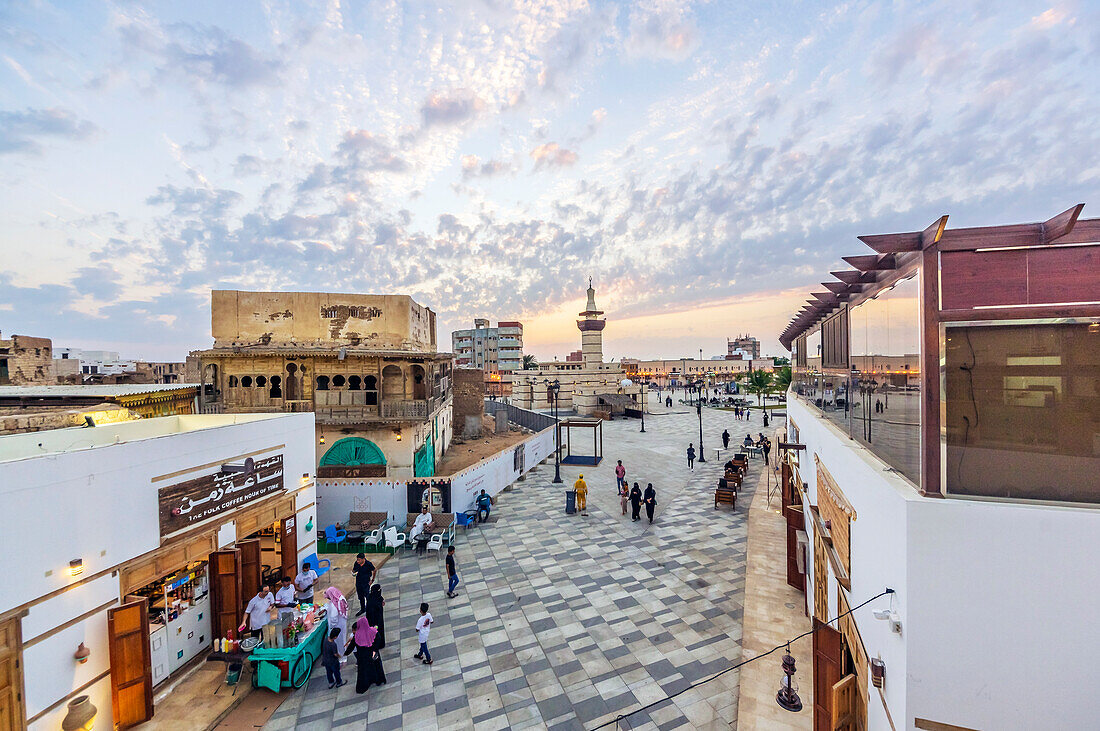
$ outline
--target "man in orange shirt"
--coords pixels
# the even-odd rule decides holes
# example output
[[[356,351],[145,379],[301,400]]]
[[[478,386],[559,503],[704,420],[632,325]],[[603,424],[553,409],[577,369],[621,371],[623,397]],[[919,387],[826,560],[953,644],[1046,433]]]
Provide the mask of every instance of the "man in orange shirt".
[[[582,516],[587,516],[586,507],[586,499],[588,488],[586,483],[583,478],[583,474],[581,474],[574,484],[574,488],[576,495],[577,506]]]

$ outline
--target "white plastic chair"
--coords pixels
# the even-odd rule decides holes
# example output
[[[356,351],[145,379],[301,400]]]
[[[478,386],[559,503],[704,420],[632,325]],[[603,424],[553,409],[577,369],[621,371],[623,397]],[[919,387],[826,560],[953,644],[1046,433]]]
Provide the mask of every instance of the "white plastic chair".
[[[363,541],[364,545],[378,546],[383,539],[383,533],[378,529],[374,529],[369,534],[364,537]]]
[[[399,533],[396,528],[391,526],[385,530],[384,536],[386,545],[388,547],[393,547],[395,552],[399,546],[403,548],[407,539],[406,534],[404,533]]]
[[[444,536],[440,533],[431,535],[427,544],[427,550],[432,551],[430,550],[440,551],[444,542]]]

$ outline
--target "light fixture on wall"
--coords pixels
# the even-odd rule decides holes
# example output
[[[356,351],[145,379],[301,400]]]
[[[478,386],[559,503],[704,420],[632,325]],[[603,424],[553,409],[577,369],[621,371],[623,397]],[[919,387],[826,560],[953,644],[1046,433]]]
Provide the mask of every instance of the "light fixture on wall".
[[[797,693],[797,685],[793,677],[796,671],[795,660],[790,653],[789,642],[782,660],[782,669],[784,676],[781,680],[781,686],[776,696],[777,702],[781,707],[788,711],[797,712],[802,710],[802,703]]]
[[[76,661],[80,664],[86,663],[91,653],[90,651],[82,641],[78,646],[78,647],[73,656]]]
[[[83,571],[83,564],[82,559],[74,559],[69,562],[69,575],[73,577],[81,575]]]
[[[401,441],[402,439],[402,433],[400,429],[395,428],[393,431],[395,439],[395,441]]]
[[[880,658],[873,658],[870,660],[871,676],[871,681],[873,686],[879,688],[883,688],[885,673],[885,664]]]
[[[324,433],[322,432],[319,438],[318,443],[321,445],[325,445],[326,441],[326,439]]]
[[[314,526],[312,515],[307,521],[306,525],[305,526],[305,530],[308,532],[312,531],[312,530]]]

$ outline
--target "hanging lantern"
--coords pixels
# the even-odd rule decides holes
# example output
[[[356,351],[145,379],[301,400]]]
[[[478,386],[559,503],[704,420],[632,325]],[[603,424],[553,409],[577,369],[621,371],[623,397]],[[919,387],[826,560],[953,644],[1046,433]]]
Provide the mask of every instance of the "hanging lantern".
[[[781,686],[777,694],[777,703],[787,711],[797,712],[802,710],[802,703],[797,693],[797,684],[793,678],[796,671],[795,660],[790,654],[789,643],[786,652],[782,660],[782,669],[784,676],[781,680]]]
[[[306,531],[308,532],[312,531],[314,525],[312,517],[310,517],[307,521],[307,523],[305,527]]]
[[[73,656],[76,661],[80,664],[86,663],[91,653],[90,651],[82,641],[78,646],[78,647]]]

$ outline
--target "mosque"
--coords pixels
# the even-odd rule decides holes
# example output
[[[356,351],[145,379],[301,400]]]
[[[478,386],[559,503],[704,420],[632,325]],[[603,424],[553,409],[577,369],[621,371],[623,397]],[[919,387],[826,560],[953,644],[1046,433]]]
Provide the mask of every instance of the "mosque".
[[[602,339],[607,320],[595,304],[595,292],[590,278],[587,293],[587,306],[576,323],[581,335],[581,360],[554,361],[540,364],[537,368],[513,371],[512,403],[522,408],[544,410],[551,408],[550,387],[556,380],[559,384],[558,407],[560,411],[574,411],[581,415],[607,415],[620,414],[627,408],[636,409],[644,401],[645,385],[630,383],[621,363],[604,363],[603,358]]]

